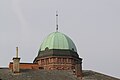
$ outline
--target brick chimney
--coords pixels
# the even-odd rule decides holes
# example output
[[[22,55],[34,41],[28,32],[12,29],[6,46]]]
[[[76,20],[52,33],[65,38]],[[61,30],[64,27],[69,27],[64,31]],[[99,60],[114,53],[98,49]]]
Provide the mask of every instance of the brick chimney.
[[[16,57],[13,58],[13,72],[15,73],[19,73],[20,71],[19,67],[20,59],[18,56],[18,47],[16,47]]]

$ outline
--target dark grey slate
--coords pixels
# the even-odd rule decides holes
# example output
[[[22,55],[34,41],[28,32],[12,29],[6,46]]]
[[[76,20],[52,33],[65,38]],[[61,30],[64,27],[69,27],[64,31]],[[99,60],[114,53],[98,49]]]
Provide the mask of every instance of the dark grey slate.
[[[67,71],[53,70],[48,70],[50,71],[46,70],[41,70],[27,69],[21,70],[21,72],[16,74],[12,73],[12,71],[6,68],[2,68],[1,70],[0,68],[0,79],[3,80],[81,80],[75,76],[72,72],[73,71]],[[92,71],[88,70],[83,70],[83,80],[120,80],[120,79],[119,79],[112,77],[102,74]]]

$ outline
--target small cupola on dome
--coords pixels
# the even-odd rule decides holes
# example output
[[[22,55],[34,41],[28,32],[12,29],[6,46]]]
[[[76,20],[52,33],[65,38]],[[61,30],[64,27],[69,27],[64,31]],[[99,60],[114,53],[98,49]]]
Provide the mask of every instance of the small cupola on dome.
[[[40,51],[44,51],[49,49],[53,49],[66,50],[71,50],[77,52],[76,46],[75,45],[71,39],[69,37],[62,33],[58,32],[54,32],[49,35],[47,37],[43,42],[40,47]]]

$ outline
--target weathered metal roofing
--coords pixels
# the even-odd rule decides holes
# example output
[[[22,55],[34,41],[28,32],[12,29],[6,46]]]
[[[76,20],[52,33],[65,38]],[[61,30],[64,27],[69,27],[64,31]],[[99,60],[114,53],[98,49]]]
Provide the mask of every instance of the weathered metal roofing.
[[[67,71],[53,70],[41,70],[27,69],[21,70],[21,72],[17,74],[12,73],[12,71],[8,69],[0,69],[0,79],[3,80],[80,80],[80,79],[75,76],[72,71]],[[120,80],[120,79],[119,79],[112,77],[96,72],[89,70],[83,70],[83,78],[82,80]]]
[[[50,34],[49,34],[45,40],[43,42],[40,47],[40,51],[44,51],[46,48],[53,49],[61,49],[74,50],[76,53],[77,51],[76,46],[75,45],[71,39],[69,37],[62,33],[58,32],[54,32]]]
[[[79,55],[77,54],[78,53],[71,50],[66,50],[62,49],[64,50],[60,49],[62,50],[56,49],[50,49],[52,50],[40,51],[39,52],[37,58],[45,57],[52,56],[62,56],[66,57],[64,56],[69,57],[79,58]]]

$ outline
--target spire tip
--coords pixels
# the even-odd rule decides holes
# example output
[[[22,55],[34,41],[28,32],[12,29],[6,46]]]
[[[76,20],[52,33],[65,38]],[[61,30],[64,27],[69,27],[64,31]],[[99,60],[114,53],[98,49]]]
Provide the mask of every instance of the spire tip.
[[[58,11],[56,11],[56,31],[58,31]]]

